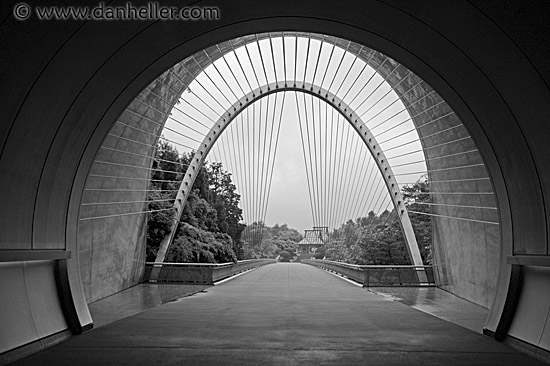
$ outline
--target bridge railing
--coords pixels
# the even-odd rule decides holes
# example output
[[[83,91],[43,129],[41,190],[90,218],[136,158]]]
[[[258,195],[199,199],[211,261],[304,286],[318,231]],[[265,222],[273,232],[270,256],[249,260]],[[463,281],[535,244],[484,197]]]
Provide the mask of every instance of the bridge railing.
[[[433,270],[432,266],[396,265],[356,265],[326,260],[303,260],[300,262],[318,267],[337,273],[360,283],[365,287],[406,286],[431,286],[435,285]]]
[[[176,263],[154,262],[146,262],[145,267],[144,282],[164,283],[206,284],[213,284],[218,281],[232,276],[244,271],[267,264],[273,263],[277,260],[269,259],[257,259],[255,260],[244,260],[242,261],[218,264],[208,263]]]

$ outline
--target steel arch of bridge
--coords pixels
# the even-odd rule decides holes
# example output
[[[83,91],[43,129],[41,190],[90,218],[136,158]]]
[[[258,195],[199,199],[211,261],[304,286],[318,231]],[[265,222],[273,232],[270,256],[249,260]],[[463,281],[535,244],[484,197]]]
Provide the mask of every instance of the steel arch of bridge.
[[[220,116],[197,149],[180,185],[174,204],[176,211],[169,234],[164,237],[160,244],[155,262],[163,262],[169,247],[173,241],[178,224],[192,187],[200,169],[210,150],[227,127],[240,113],[255,102],[273,93],[291,91],[306,93],[315,96],[332,106],[346,119],[359,135],[373,157],[382,176],[392,200],[393,205],[398,215],[400,225],[412,263],[417,266],[423,265],[420,253],[409,216],[396,179],[384,153],[378,144],[373,134],[359,116],[340,98],[329,91],[311,83],[291,81],[269,83],[254,90],[245,95],[238,100]]]

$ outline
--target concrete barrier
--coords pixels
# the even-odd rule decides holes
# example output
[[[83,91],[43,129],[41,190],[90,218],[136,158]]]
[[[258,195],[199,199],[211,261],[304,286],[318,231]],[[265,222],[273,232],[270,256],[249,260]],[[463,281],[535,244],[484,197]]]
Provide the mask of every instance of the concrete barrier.
[[[276,263],[276,260],[270,259],[259,259],[255,260],[245,260],[234,263],[224,263],[220,264],[208,263],[169,263],[147,262],[145,266],[144,282],[165,283],[207,284],[213,284],[218,281],[235,275],[242,272],[267,264]]]
[[[302,260],[301,262],[307,264],[337,273],[362,284],[366,287],[401,286],[435,286],[432,266],[392,265],[356,265],[326,260]]]

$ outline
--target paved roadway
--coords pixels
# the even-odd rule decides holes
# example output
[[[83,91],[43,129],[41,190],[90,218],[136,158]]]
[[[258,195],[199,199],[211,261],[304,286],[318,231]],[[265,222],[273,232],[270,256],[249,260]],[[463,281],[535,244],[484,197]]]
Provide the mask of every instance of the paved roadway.
[[[255,365],[469,365],[544,365],[539,362],[487,337],[417,310],[400,303],[387,300],[315,267],[297,263],[278,263],[259,268],[219,285],[209,288],[204,292],[169,303],[90,331],[20,361],[16,365]]]

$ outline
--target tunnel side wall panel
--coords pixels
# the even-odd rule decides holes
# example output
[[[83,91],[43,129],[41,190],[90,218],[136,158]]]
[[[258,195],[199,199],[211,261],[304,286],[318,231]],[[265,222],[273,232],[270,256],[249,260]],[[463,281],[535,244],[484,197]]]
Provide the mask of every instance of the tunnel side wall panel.
[[[377,68],[401,97],[410,114],[415,125],[424,151],[432,196],[430,208],[433,234],[433,262],[438,286],[454,294],[487,308],[491,306],[496,292],[500,257],[500,241],[499,218],[496,201],[490,179],[479,151],[469,133],[457,116],[440,95],[418,77],[405,68],[395,68],[391,62],[386,61],[380,56],[374,56],[372,60],[373,67]],[[493,222],[498,224],[486,224],[481,221]],[[467,220],[454,219],[451,217],[463,218]],[[418,215],[410,212],[411,216]]]
[[[113,126],[103,143],[90,170],[82,200],[80,215],[78,242],[81,276],[87,301],[93,302],[138,284],[142,281],[146,256],[147,224],[147,214],[138,214],[148,210],[148,193],[156,145],[165,122],[183,89],[181,78],[176,74],[186,72],[177,65],[152,82],[128,107]]]
[[[0,305],[0,355],[8,351],[39,339],[43,339],[65,330],[67,326],[58,296],[54,271],[55,261],[36,261],[34,262],[20,262],[0,263],[0,291],[2,295]]]

